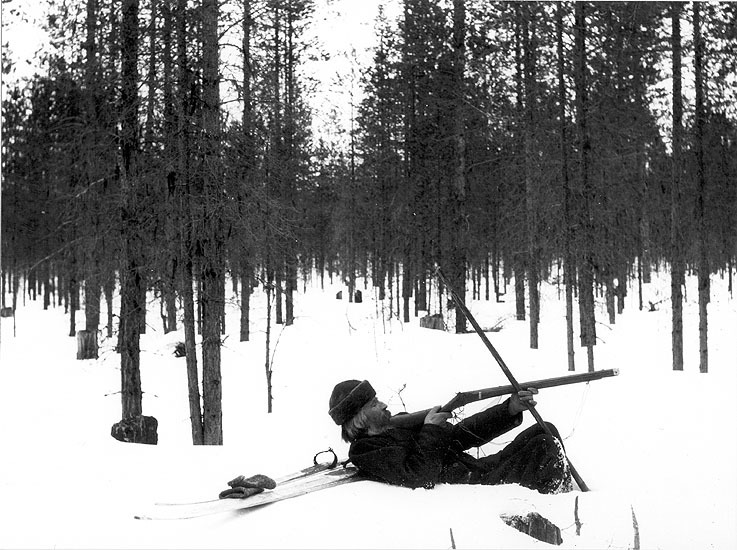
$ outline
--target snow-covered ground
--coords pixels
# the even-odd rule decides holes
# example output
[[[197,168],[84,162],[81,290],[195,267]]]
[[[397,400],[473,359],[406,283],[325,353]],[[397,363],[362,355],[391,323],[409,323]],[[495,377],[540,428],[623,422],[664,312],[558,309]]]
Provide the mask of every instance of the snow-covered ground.
[[[264,507],[246,514],[228,513],[186,521],[139,521],[132,517],[157,501],[188,501],[214,497],[238,474],[264,473],[276,477],[310,464],[315,453],[331,447],[344,457],[348,451],[326,410],[333,384],[348,378],[369,379],[393,412],[418,410],[448,401],[456,392],[508,383],[476,334],[458,335],[420,328],[417,318],[407,325],[388,317],[387,304],[377,302],[369,286],[360,305],[334,299],[341,286],[307,282],[307,292],[297,297],[295,325],[273,329],[274,413],[266,414],[264,297],[259,291],[253,296],[252,341],[239,343],[237,301],[229,303],[223,355],[224,446],[191,446],[184,359],[171,354],[182,333],[162,334],[157,303],[151,304],[141,361],[145,413],[159,419],[158,446],[123,444],[109,437],[111,425],[120,419],[120,362],[111,341],[104,341],[98,361],[76,361],[76,339],[68,337],[68,320],[61,307],[44,312],[40,301],[19,306],[14,329],[12,317],[2,319],[0,349],[2,397],[0,401],[0,548],[452,548],[542,548],[547,546],[507,526],[498,518],[501,513],[537,511],[561,527],[564,548],[633,548],[632,509],[636,515],[642,549],[737,549],[737,397],[737,299],[728,297],[725,280],[714,276],[709,314],[710,374],[698,374],[697,287],[689,278],[685,311],[685,372],[671,371],[669,282],[663,274],[645,287],[646,300],[661,301],[656,312],[637,311],[636,289],[631,289],[624,314],[610,327],[600,310],[596,369],[619,368],[620,376],[590,383],[542,390],[538,400],[541,416],[560,427],[570,458],[592,491],[545,496],[518,486],[438,486],[432,490],[412,490],[368,482],[351,484]],[[519,381],[567,375],[564,305],[556,287],[544,283],[540,349],[528,349],[528,324],[514,319],[512,287],[504,303],[473,301],[470,307],[483,327],[501,323],[502,330],[488,335]],[[515,436],[516,430],[479,451],[492,454]],[[578,537],[573,516],[576,496],[582,528]],[[577,372],[586,371],[585,352],[577,351]],[[529,413],[521,429],[533,423]]]

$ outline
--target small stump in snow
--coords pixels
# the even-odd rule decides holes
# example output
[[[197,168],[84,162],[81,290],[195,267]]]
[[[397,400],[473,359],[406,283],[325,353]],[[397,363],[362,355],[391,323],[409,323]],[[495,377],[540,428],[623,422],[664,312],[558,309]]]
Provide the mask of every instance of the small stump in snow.
[[[356,290],[354,294],[354,303],[362,303],[362,293],[360,290]]]
[[[550,544],[557,545],[562,544],[562,538],[560,530],[557,526],[536,512],[529,512],[526,516],[502,514],[500,517],[506,524],[536,539]]]
[[[113,425],[111,431],[111,436],[117,440],[123,442],[150,444],[157,445],[158,437],[157,432],[158,422],[155,417],[139,415],[121,420]]]
[[[78,349],[77,352],[77,360],[98,359],[98,348],[97,335],[96,331],[81,330],[76,333]]]
[[[336,294],[336,299],[338,300],[342,300],[342,291],[338,291]]]
[[[441,330],[445,330],[445,324],[443,318],[441,314],[432,314],[420,318],[420,327]]]
[[[13,308],[11,307],[4,307],[0,309],[0,317],[6,318],[14,316],[13,315]]]

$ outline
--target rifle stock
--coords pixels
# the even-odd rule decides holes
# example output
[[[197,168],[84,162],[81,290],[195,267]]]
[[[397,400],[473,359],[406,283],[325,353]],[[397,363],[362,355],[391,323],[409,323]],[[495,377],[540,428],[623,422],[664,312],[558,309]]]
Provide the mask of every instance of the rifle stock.
[[[618,368],[597,371],[537,380],[520,383],[520,387],[541,389],[591,381],[619,375]],[[499,396],[510,394],[515,391],[512,385],[494,387],[457,393],[448,403],[441,407],[440,412],[450,412],[467,404]],[[409,428],[421,425],[430,408],[412,413],[401,413],[392,417],[390,421],[392,427]]]

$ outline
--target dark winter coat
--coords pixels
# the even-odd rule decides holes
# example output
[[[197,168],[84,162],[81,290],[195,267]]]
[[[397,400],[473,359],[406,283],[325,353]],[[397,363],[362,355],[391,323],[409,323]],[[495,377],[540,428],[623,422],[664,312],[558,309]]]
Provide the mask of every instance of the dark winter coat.
[[[391,428],[380,434],[361,436],[350,445],[349,456],[354,465],[366,474],[388,483],[408,487],[430,487],[437,483],[484,483],[484,477],[499,463],[493,456],[477,459],[463,451],[480,446],[520,425],[522,421],[522,412],[512,416],[508,410],[509,400],[470,417],[455,425],[446,424],[442,425],[426,424],[411,429],[401,428]]]

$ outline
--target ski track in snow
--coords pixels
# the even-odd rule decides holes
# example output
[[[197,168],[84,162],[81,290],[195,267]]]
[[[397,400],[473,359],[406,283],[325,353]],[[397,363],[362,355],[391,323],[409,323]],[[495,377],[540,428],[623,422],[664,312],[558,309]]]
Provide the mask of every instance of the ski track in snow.
[[[111,340],[102,340],[99,361],[76,361],[76,340],[67,336],[70,324],[61,307],[43,311],[41,301],[19,300],[15,331],[12,318],[1,319],[0,361],[4,391],[0,411],[4,442],[0,455],[0,548],[451,548],[450,529],[457,548],[542,548],[547,546],[503,524],[499,514],[536,511],[561,527],[564,549],[633,548],[632,508],[637,518],[642,548],[683,549],[737,549],[737,432],[732,424],[737,415],[737,302],[727,294],[726,281],[714,275],[709,313],[710,374],[698,374],[698,320],[695,279],[689,279],[684,315],[685,372],[671,372],[669,301],[663,301],[656,312],[638,311],[636,289],[630,289],[624,313],[610,327],[600,297],[597,303],[596,369],[620,368],[620,376],[590,383],[541,390],[538,408],[543,417],[559,426],[570,458],[592,491],[545,496],[518,486],[438,486],[432,490],[412,490],[373,483],[350,484],[243,513],[233,512],[185,521],[135,521],[132,516],[157,501],[190,501],[213,498],[235,475],[261,473],[276,477],[311,464],[314,453],[332,447],[344,458],[348,451],[326,410],[333,384],[348,378],[369,379],[393,412],[418,410],[447,402],[456,392],[508,383],[476,334],[458,335],[420,328],[416,317],[408,325],[387,316],[388,302],[377,303],[372,289],[360,286],[365,302],[358,304],[334,299],[341,286],[313,281],[296,299],[296,321],[292,327],[273,326],[274,412],[266,415],[264,360],[265,301],[259,290],[252,296],[252,340],[239,343],[237,298],[229,300],[222,358],[224,446],[196,448],[190,444],[185,361],[172,356],[173,346],[184,339],[182,332],[163,335],[155,302],[149,304],[148,330],[140,342],[144,413],[159,420],[158,446],[122,444],[110,438],[110,427],[120,418],[120,365]],[[488,336],[519,381],[567,375],[564,302],[555,286],[543,283],[539,350],[528,349],[528,323],[514,320],[513,285],[502,303],[473,301],[470,308],[482,326],[503,326]],[[661,272],[645,289],[645,300],[667,297],[669,281]],[[478,451],[492,454],[533,421],[528,413],[522,426]],[[502,400],[497,398],[465,407],[463,416]],[[577,347],[577,372],[585,371],[585,351]],[[575,534],[575,497],[579,498],[580,537]],[[84,324],[83,309],[77,316],[78,327]]]

